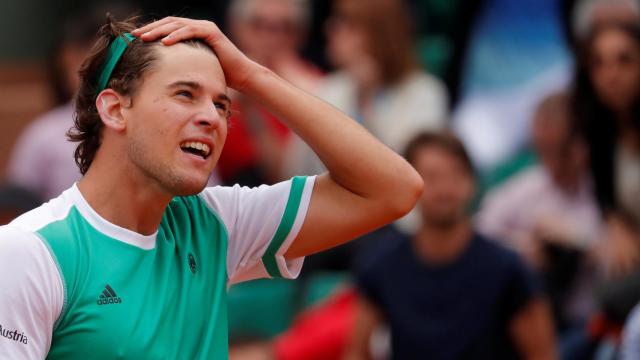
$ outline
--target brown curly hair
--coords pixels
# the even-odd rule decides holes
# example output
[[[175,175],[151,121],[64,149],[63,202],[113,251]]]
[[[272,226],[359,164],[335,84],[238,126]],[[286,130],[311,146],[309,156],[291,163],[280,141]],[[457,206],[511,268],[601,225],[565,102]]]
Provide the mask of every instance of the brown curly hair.
[[[115,21],[111,16],[107,14],[107,23],[99,29],[96,42],[80,69],[81,85],[76,96],[74,126],[68,131],[67,136],[70,141],[79,142],[75,152],[75,160],[83,175],[87,172],[101,144],[103,124],[96,107],[97,86],[98,78],[104,66],[110,45],[118,37],[139,27],[138,17],[130,18],[124,21]],[[128,46],[112,73],[111,77],[106,86],[113,89],[119,93],[128,96],[133,95],[141,78],[153,65],[157,58],[154,50],[155,42],[146,43],[138,39],[134,39]]]

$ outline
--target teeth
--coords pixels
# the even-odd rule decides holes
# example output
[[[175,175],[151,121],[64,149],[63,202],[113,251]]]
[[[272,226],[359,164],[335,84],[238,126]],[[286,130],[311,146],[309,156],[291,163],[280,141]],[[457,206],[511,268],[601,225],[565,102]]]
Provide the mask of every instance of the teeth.
[[[185,142],[180,145],[182,149],[183,148],[192,148],[203,152],[204,156],[208,156],[210,152],[210,147],[206,144],[199,142]]]

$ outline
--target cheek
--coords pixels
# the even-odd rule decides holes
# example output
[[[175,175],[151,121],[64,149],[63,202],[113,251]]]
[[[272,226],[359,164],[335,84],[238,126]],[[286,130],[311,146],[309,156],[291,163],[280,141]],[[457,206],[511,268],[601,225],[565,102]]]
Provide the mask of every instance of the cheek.
[[[625,88],[626,87],[628,91],[634,95],[638,94],[638,90],[640,87],[640,64],[634,64],[630,66],[626,72],[627,76],[623,76],[623,80],[626,84]]]

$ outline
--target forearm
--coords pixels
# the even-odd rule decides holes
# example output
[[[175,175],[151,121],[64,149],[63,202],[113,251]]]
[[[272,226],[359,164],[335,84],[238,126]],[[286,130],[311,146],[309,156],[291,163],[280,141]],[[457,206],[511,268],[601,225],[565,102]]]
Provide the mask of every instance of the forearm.
[[[247,84],[244,90],[246,94],[257,100],[286,122],[316,153],[327,168],[332,179],[341,186],[362,197],[379,197],[388,196],[393,201],[402,202],[405,195],[405,202],[413,204],[422,187],[422,180],[408,163],[376,139],[362,127],[343,113],[319,99],[293,86],[265,68],[260,68]],[[394,194],[393,189],[402,190]]]

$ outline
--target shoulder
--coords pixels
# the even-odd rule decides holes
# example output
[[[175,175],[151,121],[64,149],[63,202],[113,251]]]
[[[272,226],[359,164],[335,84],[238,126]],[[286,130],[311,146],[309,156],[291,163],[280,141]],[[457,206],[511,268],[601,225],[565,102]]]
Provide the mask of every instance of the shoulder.
[[[67,217],[73,205],[71,201],[68,197],[68,193],[66,190],[63,194],[20,216],[10,223],[12,227],[28,231],[35,232],[51,223],[61,220]]]
[[[250,218],[267,218],[269,213],[274,213],[276,209],[283,210],[285,216],[288,210],[306,210],[311,197],[316,177],[312,176],[296,176],[289,180],[280,182],[273,185],[262,185],[254,188],[235,185],[231,187],[221,186],[208,187],[204,191],[197,195],[210,210],[222,218],[223,222],[229,226],[237,225],[237,219],[251,220]]]
[[[356,265],[359,272],[363,274],[369,274],[387,270],[388,268],[393,267],[396,263],[406,261],[406,255],[412,253],[411,244],[411,240],[409,236],[396,229],[393,225],[389,225],[364,236],[362,240],[367,241],[366,248],[363,249],[358,257]]]
[[[21,256],[28,255],[31,249],[35,249],[40,241],[37,235],[33,232],[17,227],[10,225],[0,226],[0,258],[9,259],[14,256]]]
[[[417,95],[428,95],[432,97],[437,97],[446,98],[446,87],[442,81],[430,74],[423,71],[413,71],[404,81],[399,84],[398,88],[404,92],[413,93]]]
[[[522,199],[534,193],[547,183],[548,177],[543,168],[539,165],[535,165],[525,169],[515,175],[488,193],[485,202],[490,203],[499,202],[507,200]]]
[[[43,280],[48,280],[50,276],[56,277],[59,275],[51,254],[43,241],[36,233],[10,225],[0,226],[0,277],[11,274],[10,279],[4,279],[10,282],[15,282],[14,286],[20,286],[22,287],[31,285],[38,286],[52,286],[52,284],[40,283]]]

